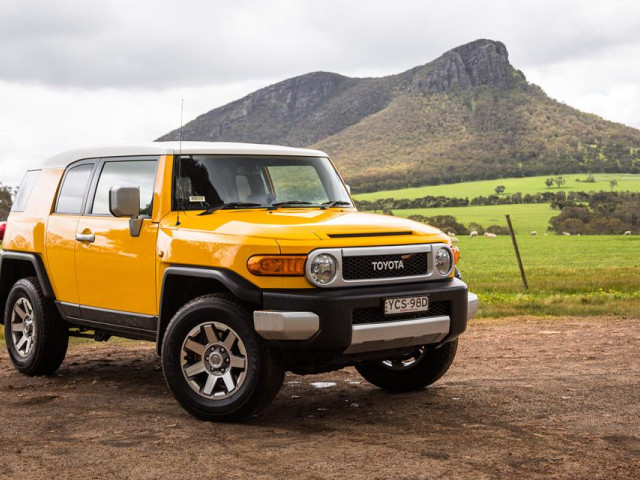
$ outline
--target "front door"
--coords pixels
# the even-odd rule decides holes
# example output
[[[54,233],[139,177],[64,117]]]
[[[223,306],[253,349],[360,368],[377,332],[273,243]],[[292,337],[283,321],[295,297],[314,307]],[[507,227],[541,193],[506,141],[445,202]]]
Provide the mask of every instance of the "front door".
[[[83,318],[107,324],[114,324],[121,327],[148,330],[154,330],[157,313],[155,260],[158,225],[150,220],[158,158],[141,158],[132,159],[104,159],[98,167],[99,172],[92,183],[84,215],[79,218],[76,234],[75,262],[79,297]],[[139,186],[141,194],[141,216],[144,220],[139,237],[132,237],[129,230],[129,219],[113,217],[109,209],[109,190],[115,186]]]

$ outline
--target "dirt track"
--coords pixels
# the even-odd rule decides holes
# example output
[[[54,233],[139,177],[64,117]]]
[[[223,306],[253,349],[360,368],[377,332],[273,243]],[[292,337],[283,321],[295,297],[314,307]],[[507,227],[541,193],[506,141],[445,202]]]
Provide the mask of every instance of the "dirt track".
[[[353,369],[311,377],[288,376],[284,387],[271,408],[244,424],[209,424],[193,419],[179,408],[167,391],[152,344],[94,344],[72,347],[59,374],[53,377],[27,378],[12,370],[4,348],[0,354],[1,478],[319,478],[381,479],[394,478],[633,478],[640,468],[640,319],[569,319],[476,321],[461,341],[458,356],[449,374],[431,389],[407,395],[388,395],[362,381]],[[319,389],[311,382],[336,382]]]

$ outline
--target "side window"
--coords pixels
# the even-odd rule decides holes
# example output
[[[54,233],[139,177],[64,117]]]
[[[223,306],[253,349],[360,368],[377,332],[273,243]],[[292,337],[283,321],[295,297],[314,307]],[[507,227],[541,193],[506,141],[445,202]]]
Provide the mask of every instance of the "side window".
[[[151,215],[153,195],[155,184],[157,165],[157,160],[135,160],[130,161],[114,161],[105,163],[98,182],[93,205],[91,213],[98,215],[111,215],[109,207],[109,193],[111,188],[115,186],[135,186],[140,187],[140,199],[141,203],[140,208],[141,215],[147,216]]]
[[[23,212],[25,209],[38,177],[41,170],[36,170],[34,171],[28,171],[22,181],[17,194],[13,203],[11,210],[13,212]]]
[[[59,194],[56,209],[56,213],[73,214],[80,214],[82,210],[82,206],[83,200],[94,164],[84,164],[72,168],[67,171],[62,187]]]

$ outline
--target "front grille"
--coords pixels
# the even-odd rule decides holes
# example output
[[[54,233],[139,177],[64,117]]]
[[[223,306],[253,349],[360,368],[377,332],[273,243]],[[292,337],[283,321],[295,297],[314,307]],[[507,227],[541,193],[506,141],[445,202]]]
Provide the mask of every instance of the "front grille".
[[[384,307],[361,308],[353,310],[352,321],[353,324],[362,324],[408,320],[419,318],[424,318],[440,316],[448,316],[450,313],[450,301],[436,301],[430,303],[428,312],[424,312],[406,313],[388,316],[384,314]]]
[[[343,276],[344,280],[351,280],[374,279],[389,278],[424,275],[428,274],[428,253],[424,252],[410,254],[380,255],[362,256],[346,256],[342,258],[343,268]],[[393,262],[386,264],[391,266],[395,265],[395,268],[375,268],[374,265],[380,265],[379,262]],[[397,262],[402,262],[402,268],[399,268]]]

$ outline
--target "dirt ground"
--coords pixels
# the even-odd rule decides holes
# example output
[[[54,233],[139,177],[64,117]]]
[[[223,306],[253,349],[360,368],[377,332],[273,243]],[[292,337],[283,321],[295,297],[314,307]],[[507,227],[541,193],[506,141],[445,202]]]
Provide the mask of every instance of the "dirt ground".
[[[476,478],[638,478],[640,463],[640,319],[598,318],[475,320],[461,340],[457,358],[450,372],[433,387],[413,394],[389,395],[364,382],[353,369],[310,377],[287,376],[284,387],[272,406],[259,416],[241,424],[211,424],[195,420],[181,410],[167,390],[152,344],[140,343],[117,345],[93,343],[72,347],[59,373],[52,377],[28,378],[14,371],[3,348],[0,357],[0,477],[32,479],[71,478],[243,478],[346,478],[353,479]]]

